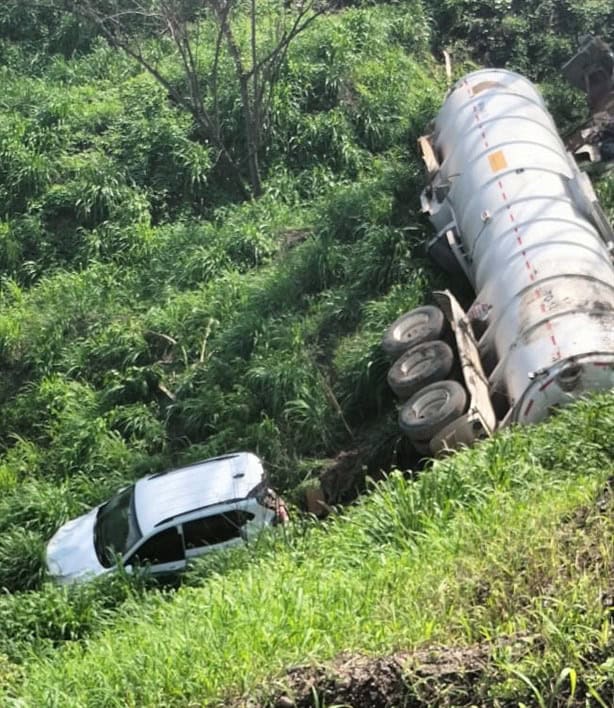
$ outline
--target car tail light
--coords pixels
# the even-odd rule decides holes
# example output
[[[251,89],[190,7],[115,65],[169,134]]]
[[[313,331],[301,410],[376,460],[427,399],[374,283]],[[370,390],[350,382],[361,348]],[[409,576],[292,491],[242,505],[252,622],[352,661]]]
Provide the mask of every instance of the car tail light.
[[[265,479],[255,487],[251,491],[248,496],[256,499],[259,504],[265,508],[276,513],[271,525],[285,524],[289,522],[289,514],[285,501],[272,489],[268,485]]]
[[[269,487],[265,486],[256,494],[256,499],[260,505],[269,510],[274,512],[275,516],[271,525],[286,524],[289,520],[289,514],[285,503],[281,497],[273,490]]]

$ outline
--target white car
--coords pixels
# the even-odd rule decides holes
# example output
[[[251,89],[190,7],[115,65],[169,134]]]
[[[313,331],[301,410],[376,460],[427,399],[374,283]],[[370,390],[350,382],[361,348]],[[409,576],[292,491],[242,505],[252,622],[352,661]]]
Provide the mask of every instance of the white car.
[[[287,521],[288,517],[284,502],[268,487],[262,463],[255,454],[243,452],[205,460],[183,468],[151,475],[120,491],[108,501],[80,517],[66,523],[57,531],[47,546],[47,564],[50,575],[59,583],[73,583],[115,570],[119,562],[130,573],[135,566],[148,566],[153,574],[174,574],[184,569],[189,559],[211,551],[231,546],[252,539],[266,526]]]

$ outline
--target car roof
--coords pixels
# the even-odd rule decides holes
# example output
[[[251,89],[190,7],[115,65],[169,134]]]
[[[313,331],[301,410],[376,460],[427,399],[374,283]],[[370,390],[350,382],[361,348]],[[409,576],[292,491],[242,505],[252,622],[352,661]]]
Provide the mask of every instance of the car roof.
[[[251,453],[241,452],[195,463],[189,466],[149,476],[138,481],[135,486],[135,509],[141,532],[146,535],[162,522],[197,509],[245,498],[265,477],[262,463],[258,457]]]

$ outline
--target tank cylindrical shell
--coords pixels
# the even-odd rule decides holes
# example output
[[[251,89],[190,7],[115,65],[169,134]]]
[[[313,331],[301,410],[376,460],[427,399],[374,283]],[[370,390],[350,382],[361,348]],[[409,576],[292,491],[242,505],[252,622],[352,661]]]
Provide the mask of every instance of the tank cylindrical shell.
[[[465,255],[467,270],[481,310],[488,312],[487,329],[479,345],[494,352],[498,363],[491,377],[492,386],[505,392],[513,409],[512,419],[529,421],[545,417],[551,405],[579,396],[586,389],[614,387],[614,268],[606,246],[572,188],[578,172],[537,89],[524,77],[505,70],[486,69],[467,75],[453,87],[436,119],[432,142],[441,164],[431,191],[442,201],[433,208],[433,220],[438,229],[449,214]],[[528,388],[535,394],[525,415]],[[557,385],[543,386],[543,377]],[[542,377],[540,386],[534,386],[535,377]]]

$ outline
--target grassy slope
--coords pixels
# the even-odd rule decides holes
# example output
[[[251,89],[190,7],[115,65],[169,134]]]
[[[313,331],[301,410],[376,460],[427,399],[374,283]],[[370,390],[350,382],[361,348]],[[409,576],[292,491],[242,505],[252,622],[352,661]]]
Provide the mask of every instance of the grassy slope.
[[[265,194],[257,203],[235,203],[214,178],[209,154],[193,139],[190,123],[142,73],[98,40],[77,57],[47,56],[58,47],[11,12],[27,10],[28,22],[40,22],[24,3],[10,0],[0,8],[3,101],[0,106],[0,196],[5,212],[0,223],[0,438],[0,586],[9,590],[0,597],[0,687],[27,703],[161,704],[252,693],[290,662],[328,658],[345,649],[378,652],[434,641],[464,644],[526,628],[543,636],[548,651],[536,651],[520,666],[546,696],[561,668],[568,665],[606,692],[593,650],[608,645],[606,612],[597,595],[611,580],[601,566],[577,567],[574,553],[585,541],[560,518],[591,501],[612,464],[611,399],[585,406],[540,430],[506,436],[436,467],[415,487],[397,479],[324,531],[299,527],[283,543],[206,562],[177,594],[150,590],[142,579],[112,578],[68,591],[45,583],[42,556],[46,540],[58,525],[144,472],[242,446],[262,453],[278,485],[286,491],[316,472],[319,460],[359,443],[372,428],[379,452],[400,443],[378,343],[383,329],[397,314],[427,298],[432,278],[421,249],[429,229],[417,214],[422,169],[411,145],[439,104],[445,88],[426,45],[457,41],[457,55],[487,34],[494,59],[546,79],[574,47],[575,36],[597,24],[612,28],[610,3],[599,0],[553,14],[550,2],[538,4],[550,23],[546,38],[529,31],[534,21],[522,3],[512,18],[505,2],[484,10],[496,36],[471,16],[482,11],[475,3],[433,3],[437,24],[428,22],[420,2],[351,8],[320,19],[292,48],[273,112],[274,135],[266,160]],[[574,121],[582,110],[556,77],[544,86],[561,126]],[[526,698],[531,689],[504,671],[498,690]],[[613,175],[597,184],[607,210],[614,207]],[[590,537],[598,547],[611,538],[611,527],[594,525]],[[236,96],[229,80],[223,106],[235,116]],[[350,436],[329,394],[332,389],[355,436]]]
[[[602,601],[612,589],[612,512],[598,518],[595,501],[611,472],[614,453],[610,433],[614,417],[614,397],[609,396],[571,408],[539,429],[509,432],[433,466],[413,482],[394,476],[370,497],[322,530],[314,528],[258,550],[254,559],[246,551],[229,555],[221,573],[192,577],[193,587],[183,587],[170,601],[150,596],[144,603],[128,602],[112,628],[82,644],[67,646],[58,654],[26,663],[26,683],[16,691],[30,705],[159,705],[224,702],[239,694],[257,695],[285,665],[329,659],[342,651],[384,653],[428,643],[467,645],[500,637],[531,636],[533,641],[519,657],[503,650],[494,656],[492,672],[473,697],[531,699],[528,678],[541,696],[550,697],[559,674],[567,667],[578,673],[578,694],[589,685],[609,700],[614,686],[611,662],[600,665],[612,648],[608,610]],[[585,522],[574,522],[583,508]],[[603,658],[591,663],[590,654]]]
[[[362,9],[322,18],[296,46],[280,83],[265,193],[257,202],[234,203],[215,186],[207,164],[190,162],[198,150],[189,121],[146,76],[100,41],[87,54],[68,59],[5,40],[0,47],[6,63],[2,77],[5,99],[0,108],[0,198],[8,213],[0,222],[0,440],[0,586],[14,592],[39,589],[44,575],[42,556],[46,540],[61,523],[103,499],[127,481],[150,471],[237,449],[252,449],[264,458],[276,485],[287,492],[315,471],[318,458],[332,456],[352,442],[336,406],[339,401],[351,426],[380,424],[382,419],[396,429],[379,341],[383,327],[406,308],[418,304],[427,291],[422,258],[412,253],[421,232],[405,199],[420,174],[416,162],[403,156],[397,145],[418,132],[443,91],[430,61],[418,62],[407,49],[425,54],[425,20],[416,21],[411,7]],[[393,82],[385,82],[364,41],[367,33],[388,69],[400,68]],[[290,246],[287,237],[298,233],[302,238]],[[227,101],[236,105],[229,81]]]

